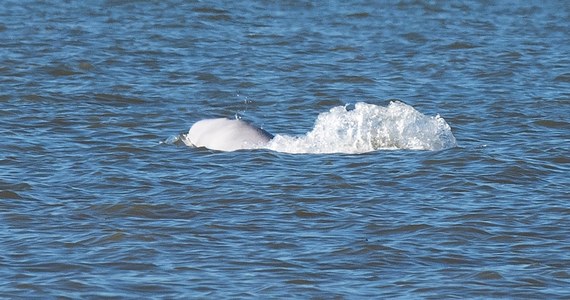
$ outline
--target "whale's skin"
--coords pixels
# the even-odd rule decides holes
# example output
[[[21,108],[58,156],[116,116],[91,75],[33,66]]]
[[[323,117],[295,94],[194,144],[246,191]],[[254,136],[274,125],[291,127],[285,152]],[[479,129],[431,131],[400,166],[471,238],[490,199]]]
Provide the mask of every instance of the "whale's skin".
[[[196,147],[204,147],[212,150],[225,151],[233,151],[243,149],[252,149],[261,148],[266,145],[273,137],[273,135],[262,129],[242,120],[222,118],[208,119],[197,121],[190,129],[186,137],[191,144]]]

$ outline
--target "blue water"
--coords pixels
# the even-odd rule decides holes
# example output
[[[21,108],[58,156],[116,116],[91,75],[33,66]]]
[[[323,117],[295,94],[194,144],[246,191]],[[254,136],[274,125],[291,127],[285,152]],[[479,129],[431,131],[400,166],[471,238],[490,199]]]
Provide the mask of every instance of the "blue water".
[[[470,1],[465,3],[408,1],[161,1],[6,1],[0,3],[0,206],[0,298],[180,298],[403,298],[491,298],[566,299],[570,297],[570,122],[570,5],[565,1]],[[194,122],[209,118],[241,118],[272,133],[297,141],[322,124],[332,135],[347,128],[333,120],[317,124],[319,117],[337,108],[355,109],[360,102],[381,108],[400,102],[429,119],[439,115],[449,126],[456,142],[440,149],[408,147],[395,143],[368,151],[279,151],[280,147],[223,152],[187,146],[182,140]],[[403,117],[391,113],[388,123],[369,117],[373,129],[396,131]],[[407,137],[428,143],[421,127]],[[319,150],[329,145],[313,144]]]

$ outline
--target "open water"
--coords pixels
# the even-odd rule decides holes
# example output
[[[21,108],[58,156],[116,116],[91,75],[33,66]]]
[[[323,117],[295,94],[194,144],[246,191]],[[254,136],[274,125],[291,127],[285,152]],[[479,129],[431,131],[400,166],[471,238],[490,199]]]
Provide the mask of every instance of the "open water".
[[[569,299],[570,291],[570,6],[567,1],[186,1],[55,1],[3,0],[0,11],[0,298],[84,299],[199,298],[441,299],[458,298]],[[228,152],[189,147],[183,142],[190,127],[198,120],[223,117],[247,120],[276,135],[269,147]]]

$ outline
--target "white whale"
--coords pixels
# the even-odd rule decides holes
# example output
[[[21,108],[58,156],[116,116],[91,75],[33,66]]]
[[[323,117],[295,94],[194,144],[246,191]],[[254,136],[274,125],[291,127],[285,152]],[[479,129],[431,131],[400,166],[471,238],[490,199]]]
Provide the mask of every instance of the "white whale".
[[[252,125],[244,121],[235,119],[233,120],[225,118],[219,118],[215,119],[207,119],[196,122],[190,129],[185,139],[193,146],[198,147],[204,147],[212,150],[227,151],[233,151],[243,149],[252,149],[261,148],[266,145],[273,137],[273,135],[262,129]]]

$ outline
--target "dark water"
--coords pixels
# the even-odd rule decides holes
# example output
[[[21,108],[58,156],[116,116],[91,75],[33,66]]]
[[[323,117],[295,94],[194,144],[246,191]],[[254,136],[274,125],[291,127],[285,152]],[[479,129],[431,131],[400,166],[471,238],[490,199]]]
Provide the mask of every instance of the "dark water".
[[[570,5],[565,1],[473,1],[462,4],[445,1],[112,1],[6,1],[0,3],[0,288],[0,298],[379,298],[493,298],[568,299],[570,295],[570,122]],[[295,136],[310,132],[318,115],[333,108],[362,101],[382,107],[397,98],[429,117],[438,114],[450,125],[458,145],[441,151],[381,150],[355,154],[292,154],[264,149],[221,152],[187,147],[177,139],[201,118],[240,116],[271,132]]]

